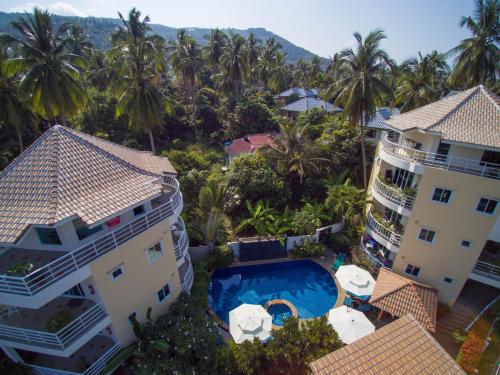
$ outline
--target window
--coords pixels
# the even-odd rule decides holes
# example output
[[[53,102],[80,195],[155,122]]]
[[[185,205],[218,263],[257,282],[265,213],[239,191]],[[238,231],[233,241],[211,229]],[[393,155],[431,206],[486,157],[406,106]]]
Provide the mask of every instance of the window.
[[[62,243],[61,242],[56,229],[54,228],[35,228],[35,229],[40,240],[42,244],[56,245],[60,245]]]
[[[466,240],[462,240],[460,243],[460,246],[468,248],[472,247],[471,246],[471,242]]]
[[[438,161],[445,162],[450,149],[450,144],[440,142],[436,153],[435,160]]]
[[[415,266],[410,264],[408,264],[405,270],[405,273],[412,276],[418,277],[420,271],[420,267]]]
[[[365,136],[368,138],[375,139],[376,135],[376,130],[372,129],[369,129],[365,131]]]
[[[421,228],[421,230],[419,234],[418,239],[423,241],[431,243],[434,241],[435,237],[435,232],[429,229],[425,228]]]
[[[494,213],[498,202],[496,200],[484,198],[481,198],[478,203],[476,210],[479,212],[491,215]]]
[[[121,277],[124,273],[123,264],[114,268],[108,272],[108,273],[113,281]]]
[[[168,284],[167,283],[164,287],[157,292],[157,298],[159,303],[163,303],[167,298],[170,294],[170,289]]]
[[[144,205],[141,205],[136,207],[133,209],[133,213],[135,217],[136,216],[143,214],[145,210],[144,209]]]
[[[393,179],[393,183],[400,187],[401,189],[410,188],[415,174],[404,169],[396,168]]]
[[[102,225],[99,225],[91,229],[80,219],[76,219],[72,222],[78,237],[80,241],[102,230]]]
[[[77,285],[73,287],[65,292],[63,293],[66,295],[79,296],[84,297],[85,295],[83,289],[80,284],[77,284]]]
[[[163,254],[161,243],[159,242],[152,246],[146,250],[147,259],[149,264],[153,263],[160,258]]]
[[[451,278],[447,277],[445,277],[444,280],[445,283],[451,284],[453,281]]]
[[[452,191],[447,189],[439,188],[434,188],[434,191],[432,196],[432,200],[436,202],[445,203],[449,203],[451,197]]]

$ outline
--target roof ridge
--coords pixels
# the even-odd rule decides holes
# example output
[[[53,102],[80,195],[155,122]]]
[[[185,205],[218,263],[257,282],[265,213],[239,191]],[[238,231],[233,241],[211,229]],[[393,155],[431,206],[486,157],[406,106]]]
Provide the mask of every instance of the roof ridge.
[[[429,312],[423,302],[422,296],[419,293],[415,284],[412,284],[411,286],[416,294],[418,298],[417,297],[417,302],[420,306],[424,312],[426,317],[426,320],[430,321],[430,323],[435,329],[435,326],[430,316]]]
[[[50,213],[51,216],[49,220],[52,224],[56,222],[56,218],[58,217],[58,213],[60,197],[59,180],[59,174],[60,170],[58,161],[59,159],[61,143],[60,140],[60,127],[56,125],[50,129],[49,128],[51,138],[52,146],[50,152],[50,185],[51,183],[50,192],[50,206],[52,210]]]
[[[481,84],[480,86],[479,86],[481,90],[486,96],[490,101],[492,101],[495,106],[500,110],[500,105],[498,101],[497,103],[497,100],[500,101],[500,97],[494,93],[495,92],[489,90],[488,88]]]
[[[411,284],[411,280],[407,278],[401,276],[384,268],[382,268],[379,272],[383,270],[385,272],[389,275],[391,276],[395,276],[405,282],[406,283],[402,285],[385,293],[381,294],[381,295],[374,299],[370,298],[370,303],[375,302],[392,294],[403,289],[405,287]]]

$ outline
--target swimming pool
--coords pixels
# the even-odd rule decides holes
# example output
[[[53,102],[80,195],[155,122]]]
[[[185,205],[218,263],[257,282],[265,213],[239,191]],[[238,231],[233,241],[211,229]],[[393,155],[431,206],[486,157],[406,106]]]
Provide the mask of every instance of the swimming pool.
[[[290,307],[285,304],[281,303],[276,304],[272,305],[267,309],[267,312],[271,315],[273,319],[272,321],[274,325],[278,326],[282,326],[284,325],[284,321],[289,318],[292,314]]]
[[[228,324],[229,320],[229,312],[243,303],[264,305],[268,301],[276,299],[284,299],[292,303],[297,310],[299,319],[307,319],[319,317],[327,313],[336,304],[338,292],[334,281],[329,272],[315,262],[308,260],[297,260],[258,265],[243,266],[217,269],[213,274],[209,287],[209,302],[217,316]]]

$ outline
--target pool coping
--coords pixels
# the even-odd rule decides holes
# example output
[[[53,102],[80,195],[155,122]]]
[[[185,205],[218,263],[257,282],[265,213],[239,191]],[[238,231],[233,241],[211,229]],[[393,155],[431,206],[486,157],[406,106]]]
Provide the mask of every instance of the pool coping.
[[[298,318],[298,314],[297,310],[293,304],[289,301],[285,299],[274,299],[266,302],[263,306],[266,311],[273,305],[282,304],[286,305],[291,311],[291,313],[293,317]],[[279,325],[272,324],[272,329],[274,330],[278,330],[284,327],[280,326],[277,326]],[[304,320],[306,319],[301,319]]]

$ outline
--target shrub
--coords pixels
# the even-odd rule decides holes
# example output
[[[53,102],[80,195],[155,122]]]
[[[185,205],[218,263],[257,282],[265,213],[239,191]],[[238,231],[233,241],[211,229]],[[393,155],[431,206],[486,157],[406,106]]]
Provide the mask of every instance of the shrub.
[[[464,342],[457,357],[457,361],[465,372],[471,375],[477,367],[480,361],[483,347],[483,340],[477,333],[471,332],[467,337]]]
[[[200,171],[210,169],[210,162],[199,152],[195,151],[173,150],[162,152],[161,156],[167,157],[174,167],[178,172],[186,172],[191,170],[196,169]]]
[[[22,262],[15,264],[8,267],[6,271],[8,275],[27,275],[33,268],[34,267],[32,263],[26,262]]]
[[[227,245],[223,245],[215,248],[214,251],[209,254],[206,259],[207,267],[210,271],[221,267],[225,267],[229,265],[233,262],[234,257],[232,249]]]
[[[66,310],[63,310],[58,312],[49,318],[46,324],[46,328],[48,332],[54,333],[65,327],[67,325],[73,320],[73,316],[71,312]]]
[[[291,252],[292,257],[295,258],[314,257],[323,256],[325,252],[325,245],[321,243],[314,242],[309,240],[302,240],[301,244],[295,247]]]

